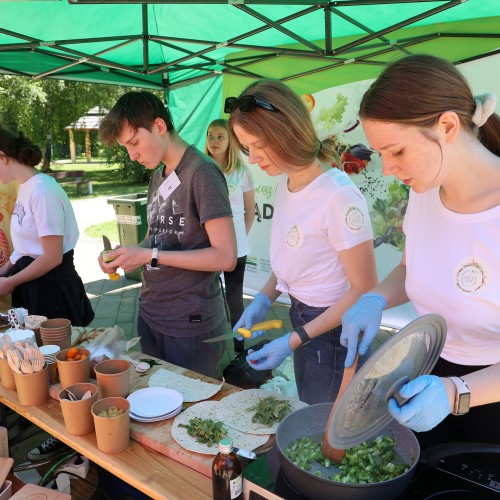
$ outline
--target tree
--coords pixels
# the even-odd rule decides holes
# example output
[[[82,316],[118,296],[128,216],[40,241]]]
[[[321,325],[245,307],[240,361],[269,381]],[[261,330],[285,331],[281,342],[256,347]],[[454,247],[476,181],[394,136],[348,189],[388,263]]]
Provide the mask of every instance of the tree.
[[[47,79],[35,80],[25,77],[2,75],[0,79],[0,109],[2,110],[0,118],[4,125],[15,130],[21,130],[36,143],[40,145],[44,153],[42,171],[49,171],[52,158],[52,146],[53,142],[66,143],[68,139],[64,128],[76,120],[91,108],[98,105],[107,108],[111,107],[117,99],[126,89],[118,86]]]

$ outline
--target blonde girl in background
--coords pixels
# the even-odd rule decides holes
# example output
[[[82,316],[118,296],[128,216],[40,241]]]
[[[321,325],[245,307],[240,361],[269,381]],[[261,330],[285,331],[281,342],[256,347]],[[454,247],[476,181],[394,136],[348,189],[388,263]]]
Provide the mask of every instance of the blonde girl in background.
[[[218,165],[224,174],[227,182],[237,241],[237,265],[233,272],[223,272],[226,292],[226,298],[230,314],[231,327],[234,327],[244,310],[243,297],[243,283],[247,256],[250,250],[247,236],[254,220],[255,208],[255,198],[253,181],[248,169],[241,163],[238,146],[232,138],[229,129],[228,121],[224,119],[216,119],[209,124],[207,131],[205,151]],[[242,352],[244,348],[244,341],[234,338],[234,347],[236,352]]]

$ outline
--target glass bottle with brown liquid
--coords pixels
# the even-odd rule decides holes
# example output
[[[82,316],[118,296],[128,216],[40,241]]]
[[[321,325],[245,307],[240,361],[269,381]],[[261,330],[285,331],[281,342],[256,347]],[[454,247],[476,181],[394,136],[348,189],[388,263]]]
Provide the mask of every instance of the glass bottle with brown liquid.
[[[216,456],[213,463],[212,470],[213,500],[243,500],[243,485],[242,466],[237,456],[233,451],[232,441],[228,438],[224,438],[219,443],[219,452]]]

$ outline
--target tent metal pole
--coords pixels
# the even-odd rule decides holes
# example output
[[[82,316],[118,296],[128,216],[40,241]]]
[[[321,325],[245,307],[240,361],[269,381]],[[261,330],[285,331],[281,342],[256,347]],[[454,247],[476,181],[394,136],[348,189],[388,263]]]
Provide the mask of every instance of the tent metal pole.
[[[362,38],[333,50],[333,54],[339,54],[354,46],[360,45],[375,38],[379,38],[381,36],[412,24],[416,22],[427,18],[431,16],[459,5],[464,2],[461,0],[450,0],[448,3],[430,10],[401,22],[395,24],[377,32]]]
[[[325,25],[325,33],[324,37],[325,41],[325,49],[326,55],[331,55],[332,47],[332,25],[331,16],[332,12],[330,7],[324,7]]]
[[[200,56],[200,58],[206,60],[207,64],[218,65],[225,67],[229,69],[239,70],[239,67],[232,66],[228,63],[224,62],[220,62],[214,59],[210,58],[206,56]],[[157,44],[163,45],[169,48],[189,54],[193,54],[192,52],[186,49],[174,45],[169,43],[162,40],[154,40]],[[174,69],[173,71],[195,68],[203,68],[205,65],[192,65],[190,66],[180,66]],[[255,78],[262,78],[262,76],[245,70],[241,70],[241,72]],[[170,69],[167,71],[172,71]]]
[[[375,34],[375,31],[369,28],[356,20],[350,16],[347,15],[335,8],[331,6],[331,11],[336,15],[357,27],[370,34]],[[391,41],[384,36],[377,37],[384,42],[389,42]],[[403,51],[405,55],[409,55],[409,52]]]
[[[499,54],[500,54],[500,49],[496,49],[491,51],[490,52],[478,55],[469,57],[470,58],[465,58],[454,63],[455,64],[461,64],[492,56]]]
[[[229,40],[214,44],[202,50],[195,53],[191,56],[188,56],[162,65],[149,73],[151,74],[156,73],[173,65],[175,65],[190,59],[222,47],[227,46],[239,40],[241,40],[270,29],[269,24],[240,35]],[[282,24],[312,12],[318,10],[319,6],[314,6],[276,21],[277,24]]]
[[[142,32],[143,54],[143,71],[146,75],[149,70],[149,57],[148,22],[148,5],[142,5]]]
[[[263,15],[259,13],[254,10],[242,5],[233,5],[240,10],[265,23],[269,26],[272,27],[311,49],[315,52],[319,53],[323,53],[323,49],[287,29]]]
[[[107,61],[99,58],[98,56],[130,44],[137,40],[128,40],[112,47],[103,50],[92,56],[64,47],[54,47],[63,52],[67,52],[80,58],[76,62],[76,64],[71,63],[71,64],[56,68],[46,72],[35,75],[34,78],[41,78],[65,69],[68,67],[83,63],[93,63],[94,65],[103,66],[116,69],[127,72],[140,73],[140,72],[129,67]]]

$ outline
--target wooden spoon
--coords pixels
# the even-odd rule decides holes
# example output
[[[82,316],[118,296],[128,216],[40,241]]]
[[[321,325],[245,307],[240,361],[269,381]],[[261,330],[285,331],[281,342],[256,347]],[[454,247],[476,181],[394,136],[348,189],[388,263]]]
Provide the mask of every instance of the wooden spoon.
[[[81,400],[84,400],[90,398],[92,395],[91,391],[89,390],[87,391],[82,395]]]
[[[328,432],[327,432],[334,414],[337,404],[348,385],[351,381],[355,374],[359,356],[357,353],[353,363],[350,368],[345,368],[340,388],[336,399],[329,416],[325,430],[322,443],[322,454],[337,464],[341,463],[345,454],[345,449],[337,449],[331,446],[330,442],[328,440]]]

